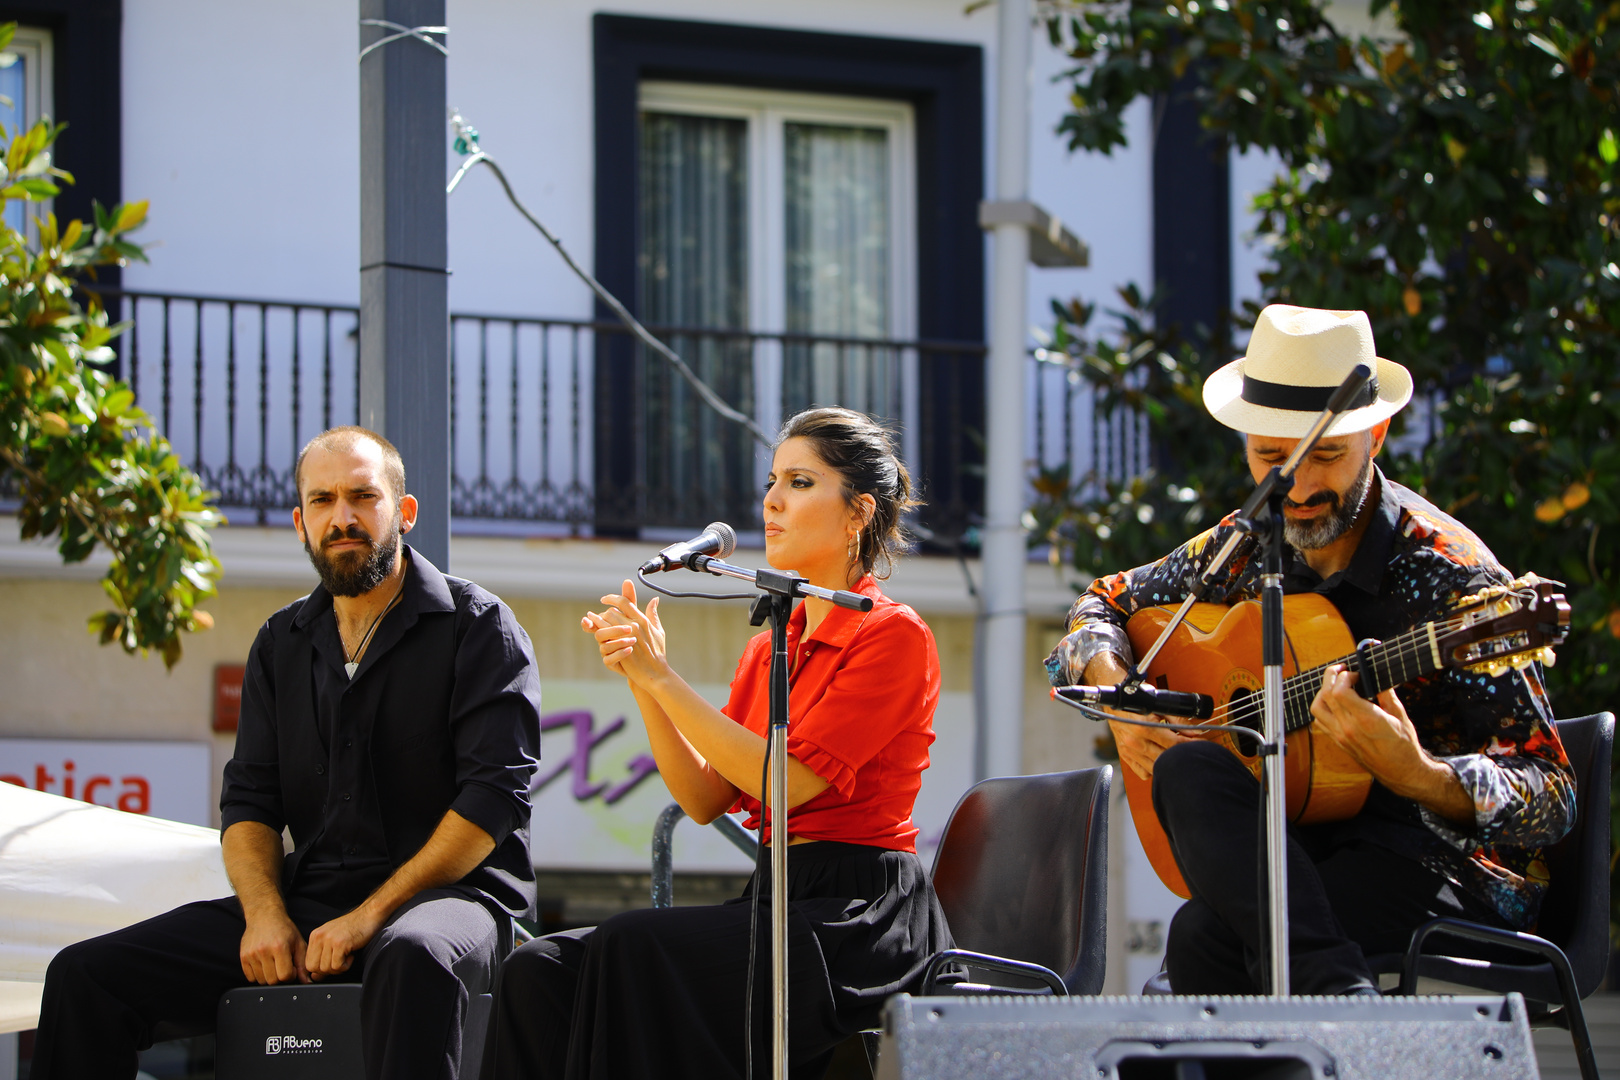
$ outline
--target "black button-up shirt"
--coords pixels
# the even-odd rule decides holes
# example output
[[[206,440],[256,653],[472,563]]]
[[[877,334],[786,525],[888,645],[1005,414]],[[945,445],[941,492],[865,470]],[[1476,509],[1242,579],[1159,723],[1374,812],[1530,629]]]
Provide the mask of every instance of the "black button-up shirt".
[[[260,630],[247,664],[235,754],[226,768],[221,802],[222,828],[248,820],[291,831],[295,846],[284,873],[284,889],[346,910],[358,904],[423,845],[449,809],[491,835],[496,849],[460,883],[501,910],[521,915],[532,903],[534,878],[529,852],[529,785],[538,760],[540,687],[531,643],[506,604],[471,582],[446,576],[406,546],[407,570],[400,602],[381,622],[351,681],[330,595],[322,586],[275,614]]]

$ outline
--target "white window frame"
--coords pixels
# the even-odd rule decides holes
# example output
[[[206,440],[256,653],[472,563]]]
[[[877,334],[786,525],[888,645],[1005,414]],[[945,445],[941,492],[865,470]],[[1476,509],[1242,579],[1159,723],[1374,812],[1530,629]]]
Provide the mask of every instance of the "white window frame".
[[[889,154],[890,268],[888,337],[900,340],[915,339],[917,323],[917,277],[915,116],[912,104],[903,101],[702,84],[648,80],[639,84],[639,111],[744,119],[748,122],[749,254],[750,328],[761,332],[782,332],[786,321],[785,198],[785,124],[799,122],[885,129]],[[756,415],[765,431],[773,431],[781,424],[781,359],[779,350],[762,346],[755,351]],[[917,357],[908,351],[902,362],[902,409],[914,414],[918,397]],[[914,464],[917,460],[916,415],[903,416],[903,455]]]
[[[10,44],[3,51],[14,53],[25,63],[25,83],[21,130],[27,130],[44,117],[55,118],[54,99],[53,36],[51,31],[41,27],[18,25]],[[31,243],[38,240],[35,218],[43,218],[54,211],[54,199],[25,205],[25,234]]]

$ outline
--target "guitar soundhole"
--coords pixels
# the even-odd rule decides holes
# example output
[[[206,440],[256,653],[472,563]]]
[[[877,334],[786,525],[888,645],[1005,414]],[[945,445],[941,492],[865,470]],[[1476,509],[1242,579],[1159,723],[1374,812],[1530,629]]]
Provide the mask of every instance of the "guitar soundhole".
[[[1248,688],[1238,688],[1233,693],[1228,706],[1228,723],[1250,729],[1258,733],[1263,733],[1263,716],[1260,708],[1249,708],[1249,699],[1256,693]],[[1258,745],[1257,740],[1236,736],[1231,742],[1240,756],[1247,758],[1255,758]]]

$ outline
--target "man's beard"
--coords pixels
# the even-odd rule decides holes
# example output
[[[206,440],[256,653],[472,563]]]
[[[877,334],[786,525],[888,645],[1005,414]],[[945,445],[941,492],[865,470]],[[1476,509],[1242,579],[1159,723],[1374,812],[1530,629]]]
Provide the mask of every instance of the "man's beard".
[[[368,593],[386,579],[393,568],[401,542],[401,516],[396,513],[382,541],[375,540],[356,523],[344,530],[335,528],[323,538],[319,552],[313,548],[306,533],[305,545],[306,551],[324,586],[332,596],[353,597]],[[327,545],[344,540],[360,540],[368,542],[369,547],[328,554]]]
[[[1344,536],[1355,523],[1370,488],[1372,459],[1369,454],[1357,476],[1341,498],[1338,492],[1322,491],[1312,496],[1303,503],[1294,503],[1285,499],[1286,506],[1308,507],[1325,504],[1329,506],[1329,511],[1318,519],[1300,522],[1284,516],[1284,536],[1288,544],[1297,550],[1314,550],[1326,547]]]

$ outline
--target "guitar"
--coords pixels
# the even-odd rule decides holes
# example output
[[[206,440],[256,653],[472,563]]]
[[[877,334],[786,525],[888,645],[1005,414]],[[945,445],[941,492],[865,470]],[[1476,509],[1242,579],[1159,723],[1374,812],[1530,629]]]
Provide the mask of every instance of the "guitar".
[[[1571,610],[1557,583],[1532,575],[1465,597],[1445,618],[1417,626],[1388,641],[1356,644],[1336,607],[1314,592],[1288,595],[1284,602],[1285,644],[1283,697],[1285,718],[1287,815],[1290,821],[1306,824],[1350,818],[1361,810],[1373,780],[1332,738],[1314,738],[1310,708],[1328,664],[1340,663],[1360,673],[1359,689],[1366,698],[1449,667],[1498,675],[1539,661],[1551,667],[1554,647],[1565,639]],[[1262,730],[1261,608],[1258,599],[1232,605],[1196,604],[1145,674],[1148,681],[1162,689],[1209,694],[1216,705],[1210,721]],[[1165,885],[1182,898],[1190,896],[1151,803],[1151,782],[1127,768],[1121,770],[1133,820],[1150,862]],[[1145,654],[1175,613],[1173,607],[1151,607],[1138,612],[1127,622],[1126,633],[1138,655]],[[1256,739],[1220,731],[1209,736],[1235,753],[1258,779],[1263,767]]]

